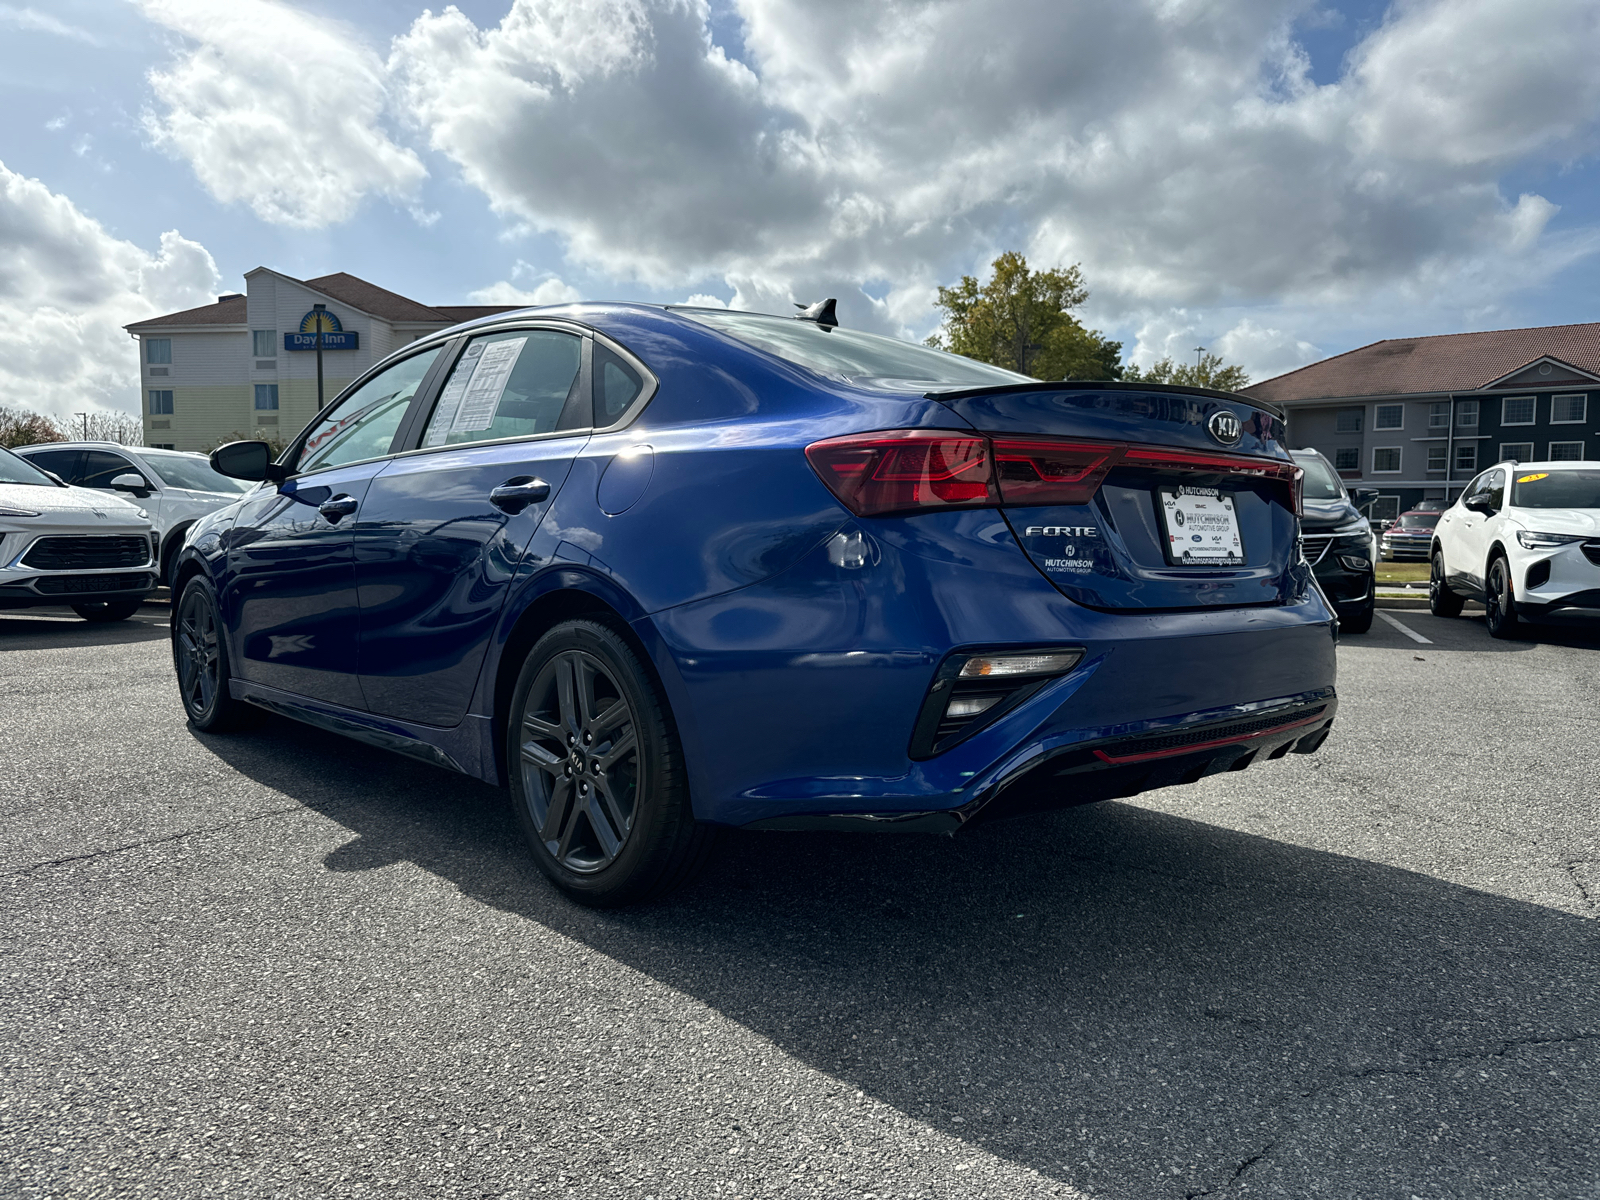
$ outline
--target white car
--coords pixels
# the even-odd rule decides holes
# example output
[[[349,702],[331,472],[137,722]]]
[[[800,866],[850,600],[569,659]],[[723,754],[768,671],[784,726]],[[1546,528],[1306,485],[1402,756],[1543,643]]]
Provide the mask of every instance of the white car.
[[[157,584],[154,534],[147,512],[138,506],[114,496],[68,486],[8,450],[0,449],[0,610],[66,604],[87,620],[95,622],[119,621],[131,616]]]
[[[70,442],[19,447],[17,453],[72,485],[129,496],[149,512],[159,538],[158,559],[162,583],[167,580],[169,569],[189,527],[202,516],[234,502],[253,485],[223,476],[211,469],[208,458],[201,454],[96,442]]]
[[[1558,615],[1600,617],[1600,463],[1564,461],[1498,464],[1479,474],[1438,520],[1431,558],[1430,607],[1435,616],[1458,616],[1466,599],[1483,599],[1489,632],[1500,639],[1514,635],[1521,619]]]

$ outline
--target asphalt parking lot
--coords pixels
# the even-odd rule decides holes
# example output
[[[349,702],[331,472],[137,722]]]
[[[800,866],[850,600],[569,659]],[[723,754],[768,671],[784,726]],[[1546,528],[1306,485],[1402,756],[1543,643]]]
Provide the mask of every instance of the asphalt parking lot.
[[[187,730],[171,678],[162,608],[125,623],[98,627],[46,612],[0,615],[4,878],[0,979],[0,1189],[6,1196],[805,1197],[1338,1197],[1413,1200],[1600,1196],[1600,633],[1543,631],[1516,643],[1492,642],[1478,620],[1391,613],[1426,644],[1383,621],[1341,647],[1341,718],[1325,750],[1138,799],[976,827],[957,838],[734,834],[705,880],[667,905],[617,913],[589,913],[553,894],[527,859],[498,791],[274,717],[245,734],[206,738]]]

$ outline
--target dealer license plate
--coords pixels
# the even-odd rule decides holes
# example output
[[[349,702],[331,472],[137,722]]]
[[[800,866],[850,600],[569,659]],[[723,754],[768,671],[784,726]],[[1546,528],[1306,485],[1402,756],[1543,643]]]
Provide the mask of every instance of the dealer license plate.
[[[1241,566],[1246,562],[1233,496],[1213,488],[1180,486],[1173,489],[1158,489],[1157,497],[1165,531],[1168,561],[1175,565],[1206,566]]]

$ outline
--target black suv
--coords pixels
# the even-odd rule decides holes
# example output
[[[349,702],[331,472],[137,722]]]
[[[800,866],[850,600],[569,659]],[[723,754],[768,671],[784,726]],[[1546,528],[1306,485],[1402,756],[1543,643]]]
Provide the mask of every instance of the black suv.
[[[1368,632],[1375,613],[1375,541],[1369,521],[1360,514],[1329,462],[1316,450],[1291,450],[1293,461],[1305,471],[1301,527],[1304,558],[1312,566],[1315,578],[1338,615],[1341,632],[1355,634]]]

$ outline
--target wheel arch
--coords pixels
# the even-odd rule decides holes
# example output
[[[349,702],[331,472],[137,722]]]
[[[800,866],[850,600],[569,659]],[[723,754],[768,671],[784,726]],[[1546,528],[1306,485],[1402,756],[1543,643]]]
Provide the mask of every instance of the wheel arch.
[[[180,522],[164,534],[161,540],[158,563],[159,577],[163,583],[167,582],[170,567],[175,566],[176,557],[181,550],[188,531],[195,523],[198,518],[192,518]]]
[[[1503,539],[1496,537],[1489,545],[1484,562],[1484,569],[1483,578],[1486,589],[1488,585],[1490,568],[1497,557],[1504,558],[1507,564],[1507,577],[1515,599],[1517,591],[1515,571],[1511,569],[1511,556],[1504,543]]]

